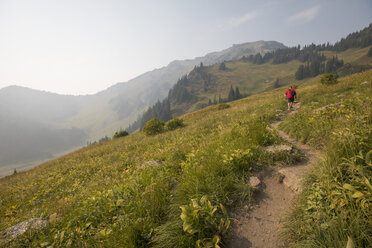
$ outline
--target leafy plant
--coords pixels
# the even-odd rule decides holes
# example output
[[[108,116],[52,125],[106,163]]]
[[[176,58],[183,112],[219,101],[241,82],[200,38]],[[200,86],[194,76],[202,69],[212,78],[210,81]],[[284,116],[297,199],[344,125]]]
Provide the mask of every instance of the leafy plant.
[[[250,149],[243,151],[239,149],[238,149],[227,155],[222,156],[224,158],[223,162],[231,166],[236,170],[240,172],[247,171],[251,172],[254,168],[254,165],[255,159]]]
[[[180,217],[183,222],[183,230],[188,233],[192,235],[196,235],[198,239],[196,242],[196,247],[219,247],[218,244],[220,241],[220,236],[225,235],[230,225],[230,221],[227,216],[227,212],[222,204],[218,205],[212,205],[206,196],[204,196],[199,199],[201,200],[192,199],[190,204],[180,207],[182,211]]]

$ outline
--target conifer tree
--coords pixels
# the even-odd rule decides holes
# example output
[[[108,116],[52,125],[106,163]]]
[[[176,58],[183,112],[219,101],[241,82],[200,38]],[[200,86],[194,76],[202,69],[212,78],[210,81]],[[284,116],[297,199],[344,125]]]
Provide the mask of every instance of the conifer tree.
[[[274,88],[278,88],[280,86],[279,83],[279,79],[278,77],[274,83]]]
[[[231,101],[235,100],[235,93],[233,88],[231,84],[230,89],[228,95],[228,101]]]
[[[304,65],[301,64],[297,70],[295,74],[295,78],[298,80],[300,80],[304,78],[305,78],[304,75]]]
[[[240,99],[242,96],[241,95],[238,87],[236,87],[235,92],[235,99]]]
[[[217,104],[217,102],[216,95],[215,95],[213,100],[213,104]]]

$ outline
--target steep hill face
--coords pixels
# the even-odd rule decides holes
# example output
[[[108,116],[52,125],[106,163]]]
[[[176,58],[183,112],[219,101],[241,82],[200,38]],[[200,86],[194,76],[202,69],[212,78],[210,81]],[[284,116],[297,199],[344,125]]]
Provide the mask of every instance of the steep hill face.
[[[55,154],[60,153],[85,144],[89,140],[97,140],[105,135],[110,136],[118,129],[127,127],[141,113],[149,106],[155,103],[159,99],[166,97],[169,89],[174,85],[181,76],[191,71],[195,66],[201,64],[210,65],[227,60],[234,60],[246,55],[257,53],[263,53],[285,47],[282,43],[271,41],[259,41],[235,45],[222,51],[210,53],[205,56],[187,60],[179,60],[171,62],[168,66],[145,73],[125,83],[119,83],[97,94],[85,96],[66,96],[14,86],[0,89],[0,174],[9,173],[15,168],[20,168],[22,164],[49,158]]]

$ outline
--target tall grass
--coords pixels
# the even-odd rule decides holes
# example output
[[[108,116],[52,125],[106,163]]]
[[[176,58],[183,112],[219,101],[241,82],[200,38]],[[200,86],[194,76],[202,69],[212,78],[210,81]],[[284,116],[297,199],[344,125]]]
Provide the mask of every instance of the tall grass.
[[[326,87],[318,85],[304,86],[302,98],[302,108],[298,114],[289,118],[283,123],[282,128],[298,139],[310,144],[315,148],[325,150],[324,159],[313,171],[306,184],[306,188],[297,205],[296,209],[292,214],[291,220],[286,227],[286,233],[294,247],[346,247],[348,236],[352,238],[357,247],[368,247],[372,242],[371,216],[372,212],[372,189],[371,185],[372,171],[372,92],[371,86],[372,71],[359,74],[342,79],[338,84]]]

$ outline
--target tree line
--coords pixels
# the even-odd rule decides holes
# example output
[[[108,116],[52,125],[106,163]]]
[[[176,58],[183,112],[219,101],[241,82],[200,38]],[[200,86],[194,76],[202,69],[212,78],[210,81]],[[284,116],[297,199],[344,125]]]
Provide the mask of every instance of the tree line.
[[[336,57],[327,60],[326,56],[321,52],[326,51],[343,51],[350,48],[363,48],[372,45],[372,23],[369,26],[360,31],[349,34],[346,38],[343,38],[333,45],[326,43],[316,45],[313,43],[302,48],[300,46],[280,49],[262,55],[258,53],[254,55],[244,56],[241,59],[242,61],[249,62],[256,64],[262,64],[270,62],[276,64],[286,63],[295,60],[300,60],[303,64],[298,67],[295,75],[297,80],[300,80],[309,77],[313,77],[323,73],[335,73],[339,71],[344,75],[362,71],[372,67],[347,64],[344,66],[344,62]],[[372,52],[372,48],[368,51],[368,56],[371,56]]]
[[[338,69],[342,67],[344,64],[343,60],[338,59],[337,56],[324,62],[320,60],[315,60],[299,66],[295,74],[295,79],[299,80],[310,77],[314,77],[320,74],[327,73],[336,73]]]
[[[302,62],[325,61],[326,57],[320,52],[325,51],[342,51],[346,50],[350,48],[363,48],[372,45],[372,22],[369,26],[360,31],[349,34],[346,38],[342,38],[341,40],[332,45],[328,43],[330,42],[317,45],[313,43],[309,45],[305,45],[302,49],[300,45],[296,47],[292,47],[280,49],[270,52],[266,53],[262,56],[260,52],[254,55],[247,56],[243,56],[241,59],[242,61],[251,62],[255,64],[261,64],[266,63],[270,61],[274,64],[286,63],[293,60],[298,60]]]

